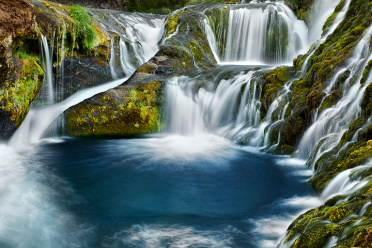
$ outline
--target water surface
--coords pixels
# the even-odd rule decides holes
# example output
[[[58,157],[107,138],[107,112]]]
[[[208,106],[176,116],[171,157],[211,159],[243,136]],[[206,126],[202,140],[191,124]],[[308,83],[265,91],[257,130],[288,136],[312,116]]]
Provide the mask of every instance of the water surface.
[[[33,149],[21,155],[14,155],[22,157],[20,166],[29,171],[22,182],[8,182],[12,184],[30,181],[30,185],[18,185],[17,191],[21,198],[34,193],[34,200],[26,201],[19,214],[24,216],[13,219],[21,227],[20,234],[36,232],[28,237],[28,244],[22,247],[55,247],[56,243],[60,247],[271,247],[278,238],[274,223],[279,215],[283,217],[294,213],[298,210],[283,203],[285,199],[298,195],[311,194],[311,187],[304,181],[308,175],[303,165],[295,167],[281,157],[276,157],[261,153],[254,149],[236,145],[225,139],[209,134],[193,137],[164,135],[146,136],[134,139],[96,139],[68,138],[45,140]],[[18,243],[17,238],[13,233],[8,242],[9,248]],[[44,226],[49,228],[47,233],[36,234],[37,229],[45,230]],[[33,217],[27,216],[30,209],[36,211]],[[268,219],[273,221],[272,225],[265,223]],[[8,203],[10,213],[13,203]],[[6,177],[3,173],[0,178]]]

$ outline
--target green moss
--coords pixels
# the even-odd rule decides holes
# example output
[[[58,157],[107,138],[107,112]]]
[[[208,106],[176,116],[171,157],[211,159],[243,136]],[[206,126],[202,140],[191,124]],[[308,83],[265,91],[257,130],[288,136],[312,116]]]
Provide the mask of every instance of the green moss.
[[[167,31],[166,37],[168,37],[175,32],[179,23],[179,20],[178,15],[174,15],[172,16],[168,19],[166,27]]]
[[[338,102],[338,100],[340,100],[342,96],[343,95],[342,90],[336,90],[326,97],[326,98],[323,102],[319,109],[319,112],[322,112],[323,110],[328,108],[332,106]]]
[[[88,50],[92,49],[94,45],[97,34],[92,24],[91,19],[88,13],[85,8],[84,8],[80,6],[74,5],[69,8],[69,11],[71,15],[75,21],[77,25],[77,30],[78,36],[82,41],[83,47]]]
[[[27,114],[29,110],[30,105],[35,98],[39,92],[42,85],[44,81],[44,75],[43,71],[39,65],[32,58],[22,59],[22,67],[19,79],[13,83],[5,82],[5,87],[0,89],[0,109],[3,110],[8,111],[12,113],[11,119],[15,124],[17,128],[22,122]],[[27,57],[24,53],[23,56]]]
[[[364,164],[372,158],[372,144],[368,146],[367,142],[360,142],[351,146],[347,151],[348,152],[340,153],[336,159],[326,160],[326,163],[323,164],[321,161],[318,161],[316,166],[317,168],[317,172],[310,181],[315,188],[319,191],[324,188],[327,183],[336,175],[341,172],[347,169],[356,167],[356,166]]]
[[[117,135],[140,134],[156,132],[162,128],[161,115],[159,96],[161,93],[160,85],[158,81],[140,84],[135,87],[134,86],[122,88],[118,94],[104,93],[96,96],[97,103],[93,104],[82,103],[74,107],[68,111],[66,116],[67,120],[67,130],[70,135],[77,135],[81,136],[88,135]]]
[[[369,10],[372,8],[372,3],[368,1],[351,1],[350,7],[345,18],[336,29],[333,34],[329,35],[325,42],[318,47],[315,51],[315,47],[312,48],[307,55],[298,57],[294,62],[297,71],[301,68],[307,56],[314,51],[313,55],[309,60],[309,67],[306,74],[299,79],[293,82],[292,95],[286,114],[286,120],[281,129],[281,145],[285,145],[296,146],[306,127],[311,121],[311,114],[320,106],[320,112],[334,105],[342,96],[341,90],[346,79],[351,73],[347,71],[339,77],[332,92],[327,96],[323,93],[329,81],[336,73],[340,68],[344,67],[346,61],[352,54],[355,47],[372,22],[372,17]],[[372,108],[368,95],[364,102],[367,107],[363,107],[363,116],[367,117],[370,114],[368,105]],[[369,66],[365,71],[363,77],[365,81],[370,70]],[[300,127],[294,126],[292,120],[300,120]],[[336,9],[336,11],[340,11],[343,6],[342,1]],[[355,82],[356,78],[352,78],[350,85]],[[352,136],[350,131],[348,137]]]
[[[294,74],[294,72],[293,67],[279,67],[275,69],[268,72],[263,76],[264,80],[262,87],[262,88],[263,95],[261,101],[262,102],[261,109],[261,115],[262,117],[266,116],[266,114],[271,104],[276,98],[280,93],[284,85]]]
[[[168,37],[176,31],[179,24],[180,23],[179,16],[184,14],[188,12],[187,8],[186,10],[180,12],[176,14],[169,17],[166,23],[165,30],[166,28],[166,37]]]
[[[127,0],[126,3],[127,9],[132,12],[143,12],[161,14],[168,14],[170,9],[171,10],[175,10],[184,7],[188,1],[186,0]]]
[[[345,0],[341,0],[337,7],[336,6],[335,10],[331,16],[329,17],[328,18],[323,26],[323,33],[326,33],[328,30],[330,26],[333,22],[335,18],[340,12],[345,4]]]

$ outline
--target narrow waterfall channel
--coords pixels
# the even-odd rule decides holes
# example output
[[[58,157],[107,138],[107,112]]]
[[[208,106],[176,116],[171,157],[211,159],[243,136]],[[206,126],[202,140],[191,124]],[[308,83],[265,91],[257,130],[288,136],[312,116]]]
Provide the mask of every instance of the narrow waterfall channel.
[[[312,113],[312,120],[292,157],[269,154],[280,144],[281,131],[278,127],[285,119],[292,95],[292,81],[285,82],[279,93],[263,111],[264,75],[279,66],[289,65],[298,55],[308,53],[296,78],[300,79],[308,69],[311,57],[342,21],[350,4],[350,0],[338,1],[319,0],[317,4],[327,4],[327,11],[318,12],[316,25],[309,28],[282,2],[273,2],[229,5],[229,9],[221,8],[205,8],[202,13],[205,25],[203,31],[217,62],[216,66],[207,70],[196,70],[186,76],[165,76],[163,104],[165,128],[159,133],[117,139],[111,138],[72,137],[53,130],[55,123],[67,109],[93,96],[122,84],[130,78],[140,66],[152,58],[166,41],[177,35],[178,29],[169,37],[164,26],[168,19],[159,15],[110,11],[91,9],[90,14],[110,36],[110,71],[113,81],[79,91],[69,96],[60,93],[68,79],[63,61],[53,69],[53,47],[43,35],[41,42],[46,78],[40,98],[36,100],[22,124],[7,143],[0,144],[0,247],[9,248],[59,247],[96,248],[143,247],[147,248],[220,247],[284,248],[293,245],[299,235],[290,238],[286,230],[293,220],[306,211],[321,205],[336,195],[344,195],[340,202],[345,201],[368,183],[363,177],[372,166],[372,161],[339,173],[318,196],[308,182],[316,171],[314,164],[322,155],[339,145],[343,134],[360,114],[363,95],[372,79],[372,73],[362,74],[372,61],[371,39],[372,27],[365,31],[349,58],[333,77],[326,83],[322,103],[336,86],[341,92],[341,97],[333,106],[324,109],[320,107]],[[330,23],[328,31],[322,32],[323,24],[341,2],[345,5]],[[340,240],[337,236],[328,239],[326,247],[332,247]],[[364,205],[359,213],[347,217],[363,216],[371,204]],[[343,75],[343,84],[338,83]],[[77,59],[69,63],[79,63]]]

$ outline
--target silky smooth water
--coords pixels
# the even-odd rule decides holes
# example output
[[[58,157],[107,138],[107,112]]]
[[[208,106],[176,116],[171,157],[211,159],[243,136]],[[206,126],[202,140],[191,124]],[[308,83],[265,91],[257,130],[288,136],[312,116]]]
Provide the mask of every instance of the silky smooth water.
[[[307,181],[313,172],[307,169],[303,160],[272,156],[257,151],[269,145],[270,125],[284,118],[285,108],[275,119],[271,119],[272,114],[290,91],[290,85],[285,86],[282,96],[275,100],[268,110],[267,118],[261,123],[259,96],[261,92],[259,77],[266,69],[250,67],[240,69],[238,74],[235,68],[220,67],[202,75],[185,77],[174,77],[167,84],[166,91],[169,117],[167,133],[128,139],[97,139],[61,137],[45,139],[49,124],[67,108],[98,92],[122,83],[118,80],[91,90],[80,92],[61,102],[41,109],[31,110],[24,123],[8,144],[0,144],[0,247],[9,248],[20,247],[24,248],[57,247],[67,248],[130,247],[178,247],[242,247],[246,248],[289,247],[289,243],[283,244],[285,232],[292,220],[307,209],[319,206],[332,195],[359,189],[357,180],[349,180],[341,185],[350,175],[352,171],[343,172],[333,180],[320,197],[316,197]],[[119,53],[112,49],[111,65],[114,78],[127,75],[156,52],[157,44],[160,38],[162,18],[150,23],[135,13],[129,20],[117,13],[101,16],[100,11],[92,11],[102,22],[108,32],[120,34],[120,38],[111,42],[120,48]],[[272,59],[262,59],[261,56],[239,58],[230,46],[228,62],[255,62],[284,63],[298,53],[305,45],[293,47],[296,39],[290,39],[287,50]],[[303,24],[294,22],[294,17],[282,4],[270,5],[280,17],[283,28],[290,30]],[[231,12],[232,23],[241,23],[247,15],[256,11],[238,10]],[[129,64],[124,55],[133,52],[139,64]],[[158,39],[147,39],[146,30],[156,31]],[[116,29],[127,25],[129,38]],[[234,141],[243,142],[258,148],[237,145]],[[209,26],[209,41],[216,41]],[[144,43],[137,47],[136,36]],[[328,247],[335,243],[335,239],[330,239]],[[214,45],[214,54],[219,54]],[[254,37],[245,36],[249,41]],[[118,68],[124,72],[118,74]]]
[[[256,229],[260,224],[260,219],[277,214],[294,214],[296,210],[279,203],[282,199],[291,197],[297,194],[308,194],[312,192],[303,175],[296,173],[294,168],[280,162],[283,158],[266,155],[250,148],[238,146],[223,138],[209,134],[193,137],[163,134],[132,139],[98,140],[94,139],[68,138],[42,140],[40,144],[21,154],[15,155],[22,170],[10,172],[15,180],[6,180],[7,188],[15,188],[9,195],[12,201],[3,198],[0,208],[1,229],[8,230],[12,223],[18,228],[18,233],[24,234],[21,242],[16,234],[9,233],[8,240],[1,239],[6,247],[59,247],[262,247],[259,242],[266,239],[279,239],[268,229],[259,234]],[[18,217],[14,218],[12,212],[19,204],[19,199],[25,199],[18,212]],[[12,161],[2,162],[0,166],[2,171]],[[1,173],[0,179],[1,184],[7,177],[7,173]],[[47,228],[48,232],[38,232]]]

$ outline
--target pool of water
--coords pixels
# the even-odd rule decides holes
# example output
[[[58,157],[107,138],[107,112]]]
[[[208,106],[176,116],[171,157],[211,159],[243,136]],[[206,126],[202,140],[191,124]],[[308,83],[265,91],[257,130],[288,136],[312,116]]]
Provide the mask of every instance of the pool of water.
[[[185,137],[173,135],[146,136],[134,139],[100,139],[66,138],[45,140],[30,150],[19,155],[3,144],[1,157],[6,157],[0,163],[0,179],[2,204],[0,208],[0,243],[3,247],[94,247],[273,247],[286,228],[284,219],[298,211],[296,206],[286,204],[286,199],[313,194],[311,187],[305,182],[309,174],[304,165],[283,157],[276,157],[261,153],[255,149],[239,146],[225,139],[212,135],[206,134],[193,137]],[[278,220],[282,220],[280,230],[276,230]]]

